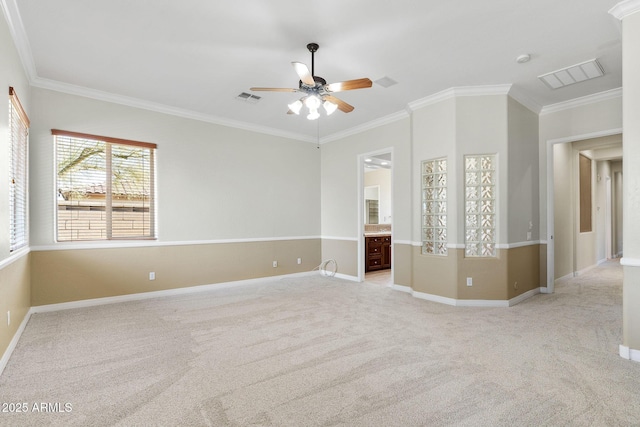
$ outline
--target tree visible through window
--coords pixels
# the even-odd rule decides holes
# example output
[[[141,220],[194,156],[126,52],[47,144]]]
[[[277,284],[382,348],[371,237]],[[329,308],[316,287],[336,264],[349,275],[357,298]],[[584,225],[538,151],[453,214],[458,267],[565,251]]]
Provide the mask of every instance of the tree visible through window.
[[[57,241],[129,239],[147,239],[156,237],[155,222],[155,144],[144,143],[57,130],[53,130],[56,148],[57,180]]]

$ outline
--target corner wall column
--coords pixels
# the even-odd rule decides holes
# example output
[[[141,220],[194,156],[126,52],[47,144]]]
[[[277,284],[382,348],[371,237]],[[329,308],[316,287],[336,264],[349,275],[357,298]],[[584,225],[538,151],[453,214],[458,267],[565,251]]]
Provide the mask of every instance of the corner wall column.
[[[623,222],[624,256],[621,261],[624,269],[623,290],[623,342],[620,348],[620,356],[640,362],[640,290],[640,218],[638,213],[640,209],[640,169],[635,166],[640,159],[640,122],[637,118],[640,114],[640,52],[637,48],[640,44],[640,0],[627,0],[617,4],[609,13],[622,21],[622,39],[623,121],[623,173],[624,177],[623,200]]]

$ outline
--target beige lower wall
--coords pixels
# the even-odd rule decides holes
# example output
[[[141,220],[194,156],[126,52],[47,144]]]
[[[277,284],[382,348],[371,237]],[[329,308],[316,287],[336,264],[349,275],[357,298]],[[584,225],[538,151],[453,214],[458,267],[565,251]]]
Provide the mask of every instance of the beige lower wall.
[[[456,288],[457,274],[457,254],[455,249],[448,249],[448,256],[430,255],[423,255],[419,246],[412,247],[413,261],[413,280],[412,287],[414,291],[454,299],[458,299],[458,293]]]
[[[540,257],[541,253],[539,245],[532,245],[509,249],[507,252],[508,256],[507,266],[508,270],[507,281],[508,299],[511,299],[541,286],[540,269],[541,262]],[[546,263],[546,252],[545,254],[545,265]]]
[[[539,261],[540,265],[539,274],[539,279],[540,287],[547,287],[547,244],[539,244]]]
[[[509,250],[503,249],[498,249],[496,258],[465,257],[464,249],[457,249],[456,251],[458,262],[458,278],[457,283],[458,295],[458,299],[483,300],[508,300],[507,282],[508,260]],[[472,278],[472,286],[466,286],[467,278]]]
[[[459,266],[458,271],[458,299],[498,300],[509,300],[522,294],[540,287],[540,260],[541,252],[538,244],[506,249],[498,249],[496,258],[464,258],[464,250],[458,249]],[[472,277],[473,285],[469,287],[466,282],[467,277]]]
[[[358,242],[354,240],[328,239],[322,239],[322,259],[323,261],[331,259],[335,260],[337,265],[337,273],[344,275],[358,277]]]
[[[393,258],[392,263],[394,284],[409,287],[411,287],[413,282],[413,247],[409,244],[398,244],[396,242],[393,246]]]
[[[515,248],[498,250],[497,257],[493,258],[468,258],[464,256],[464,249],[449,249],[448,256],[442,256],[422,255],[420,247],[412,247],[413,261],[411,288],[415,291],[448,298],[463,300],[508,300],[541,286],[541,258],[544,254],[544,273],[546,278],[546,248],[543,252],[538,244]],[[472,286],[467,286],[467,278],[472,278]],[[395,277],[399,277],[398,272],[394,271]]]
[[[507,249],[498,249],[496,258],[466,258],[463,249],[449,249],[448,256],[423,255],[420,247],[402,243],[393,245],[393,272],[394,284],[409,287],[414,291],[451,299],[468,300],[509,300],[543,285],[546,275],[546,245],[537,244]],[[338,273],[351,276],[357,276],[357,242],[349,240],[322,239],[322,260],[335,259],[338,265]],[[467,277],[472,277],[473,286],[467,286],[466,281]]]
[[[30,306],[30,268],[31,262],[29,253],[25,253],[14,261],[9,263],[0,269],[0,357],[4,354],[29,310]],[[11,314],[11,323],[7,325],[7,313],[9,310]]]
[[[292,240],[209,244],[114,248],[54,250],[33,251],[31,255],[31,305],[35,306],[179,288],[311,271],[320,263],[321,246],[320,239]],[[155,272],[156,280],[149,280],[149,272]],[[296,258],[302,258],[302,263],[298,266]],[[278,267],[272,267],[273,261],[278,261]]]

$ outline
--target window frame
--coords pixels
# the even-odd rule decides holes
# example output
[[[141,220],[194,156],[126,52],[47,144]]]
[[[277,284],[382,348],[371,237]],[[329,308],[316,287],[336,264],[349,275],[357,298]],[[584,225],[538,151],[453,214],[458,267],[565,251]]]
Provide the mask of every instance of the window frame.
[[[157,144],[132,140],[56,129],[51,129],[54,140],[54,159],[55,169],[54,176],[55,212],[54,237],[56,242],[62,243],[125,241],[158,240],[157,219],[157,164],[156,156]],[[113,222],[112,218],[113,210],[109,209],[111,205],[113,194],[110,181],[107,177],[112,176],[111,167],[111,158],[105,159],[105,183],[108,189],[105,193],[106,238],[61,239],[59,233],[59,210],[57,197],[58,191],[58,145],[57,136],[70,138],[95,141],[105,144],[105,152],[111,156],[111,150],[114,145],[142,148],[150,150],[150,173],[149,184],[150,200],[149,235],[113,237]]]
[[[30,121],[13,87],[9,87],[9,147],[10,151],[9,170],[10,179],[9,188],[9,252],[14,252],[29,245],[29,236],[30,232],[29,221],[29,135]],[[19,132],[25,134],[17,141],[15,140],[14,125],[14,120],[18,120]],[[19,214],[17,206],[22,206],[22,210]],[[21,195],[22,201],[17,200]],[[15,146],[20,143],[20,147]],[[15,158],[16,153],[19,158]]]

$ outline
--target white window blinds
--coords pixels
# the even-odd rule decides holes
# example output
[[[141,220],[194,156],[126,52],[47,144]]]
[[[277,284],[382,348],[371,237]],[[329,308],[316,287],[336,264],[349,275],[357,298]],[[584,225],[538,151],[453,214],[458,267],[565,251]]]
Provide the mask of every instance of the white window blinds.
[[[57,241],[136,239],[156,239],[155,212],[155,144],[56,130],[52,130],[55,139],[57,174]]]
[[[29,120],[13,88],[9,87],[9,126],[10,148],[10,171],[9,194],[10,226],[10,251],[14,251],[28,244],[28,131],[30,124]]]

